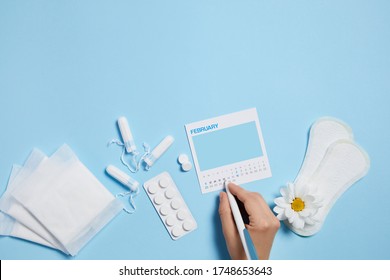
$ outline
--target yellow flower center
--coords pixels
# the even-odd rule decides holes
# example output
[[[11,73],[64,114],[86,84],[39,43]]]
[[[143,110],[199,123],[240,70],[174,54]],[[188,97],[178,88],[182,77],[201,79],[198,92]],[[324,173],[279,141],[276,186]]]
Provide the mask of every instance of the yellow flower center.
[[[295,198],[291,204],[291,208],[296,212],[300,212],[301,211],[305,208],[305,204],[303,200],[300,198]]]

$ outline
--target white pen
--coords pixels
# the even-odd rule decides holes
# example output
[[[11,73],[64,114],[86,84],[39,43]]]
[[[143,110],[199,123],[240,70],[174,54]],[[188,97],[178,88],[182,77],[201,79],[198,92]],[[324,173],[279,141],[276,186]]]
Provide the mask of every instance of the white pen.
[[[236,200],[237,198],[231,194],[231,193],[228,187],[229,182],[225,181],[225,188],[227,193],[228,199],[232,212],[235,221],[244,250],[248,260],[258,260],[258,257],[252,240],[248,231],[245,226],[241,212]],[[245,213],[244,214],[248,215],[244,209],[241,210]]]

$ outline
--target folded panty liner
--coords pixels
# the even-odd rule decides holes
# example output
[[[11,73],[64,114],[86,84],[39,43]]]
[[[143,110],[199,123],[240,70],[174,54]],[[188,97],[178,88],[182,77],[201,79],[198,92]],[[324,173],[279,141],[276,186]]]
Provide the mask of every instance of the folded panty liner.
[[[301,229],[292,227],[290,223],[286,222],[286,225],[299,235],[308,236],[315,234],[320,230],[327,215],[330,210],[339,197],[352,185],[357,181],[366,175],[369,169],[370,161],[368,156],[365,151],[353,142],[349,140],[338,140],[329,147],[326,152],[324,157],[319,166],[307,182],[306,186],[297,184],[295,186],[297,193],[303,187],[308,189],[308,192],[319,198],[321,205],[313,218],[318,221],[312,225],[307,224]]]
[[[24,180],[18,183],[10,193],[7,200],[0,205],[2,210],[24,225],[36,232],[38,231],[40,236],[44,235],[44,239],[54,243],[65,252],[74,255],[103,227],[123,208],[122,203],[111,194],[78,159],[68,146],[64,145],[48,159],[42,161],[34,171]]]

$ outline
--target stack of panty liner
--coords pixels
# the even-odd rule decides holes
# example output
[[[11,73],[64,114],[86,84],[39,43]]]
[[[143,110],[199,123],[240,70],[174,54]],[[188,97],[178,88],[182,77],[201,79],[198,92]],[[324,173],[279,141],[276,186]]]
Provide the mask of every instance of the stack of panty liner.
[[[69,146],[63,144],[52,156],[48,157],[39,150],[34,149],[23,166],[13,166],[6,191],[0,199],[0,235],[11,236],[35,242],[56,249],[73,256],[111,220],[122,210],[123,206],[97,179],[79,160]]]
[[[285,224],[293,231],[298,234],[304,236],[309,236],[315,234],[320,230],[329,211],[340,196],[352,185],[367,174],[370,164],[369,158],[365,151],[354,142],[353,137],[352,129],[341,121],[333,118],[322,118],[313,124],[310,130],[309,139],[304,161],[298,175],[293,183],[288,183],[286,188],[282,188],[280,192],[282,196],[275,199],[275,205],[274,210],[280,220],[284,220]]]

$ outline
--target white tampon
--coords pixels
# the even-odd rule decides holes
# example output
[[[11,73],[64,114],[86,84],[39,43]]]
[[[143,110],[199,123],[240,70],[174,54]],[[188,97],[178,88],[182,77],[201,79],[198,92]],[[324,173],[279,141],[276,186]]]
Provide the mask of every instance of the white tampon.
[[[125,148],[127,153],[131,153],[136,151],[136,146],[130,129],[128,123],[127,119],[124,117],[120,117],[118,120],[118,124],[119,128],[122,138]]]
[[[110,166],[107,166],[106,171],[107,173],[125,186],[131,190],[131,191],[136,192],[139,186],[139,182],[138,182],[132,178],[124,172],[116,167],[112,165],[108,165]]]
[[[174,141],[174,138],[171,136],[167,136],[155,147],[151,153],[144,158],[144,160],[148,167],[150,168],[158,158],[160,158],[163,153],[171,146]]]

